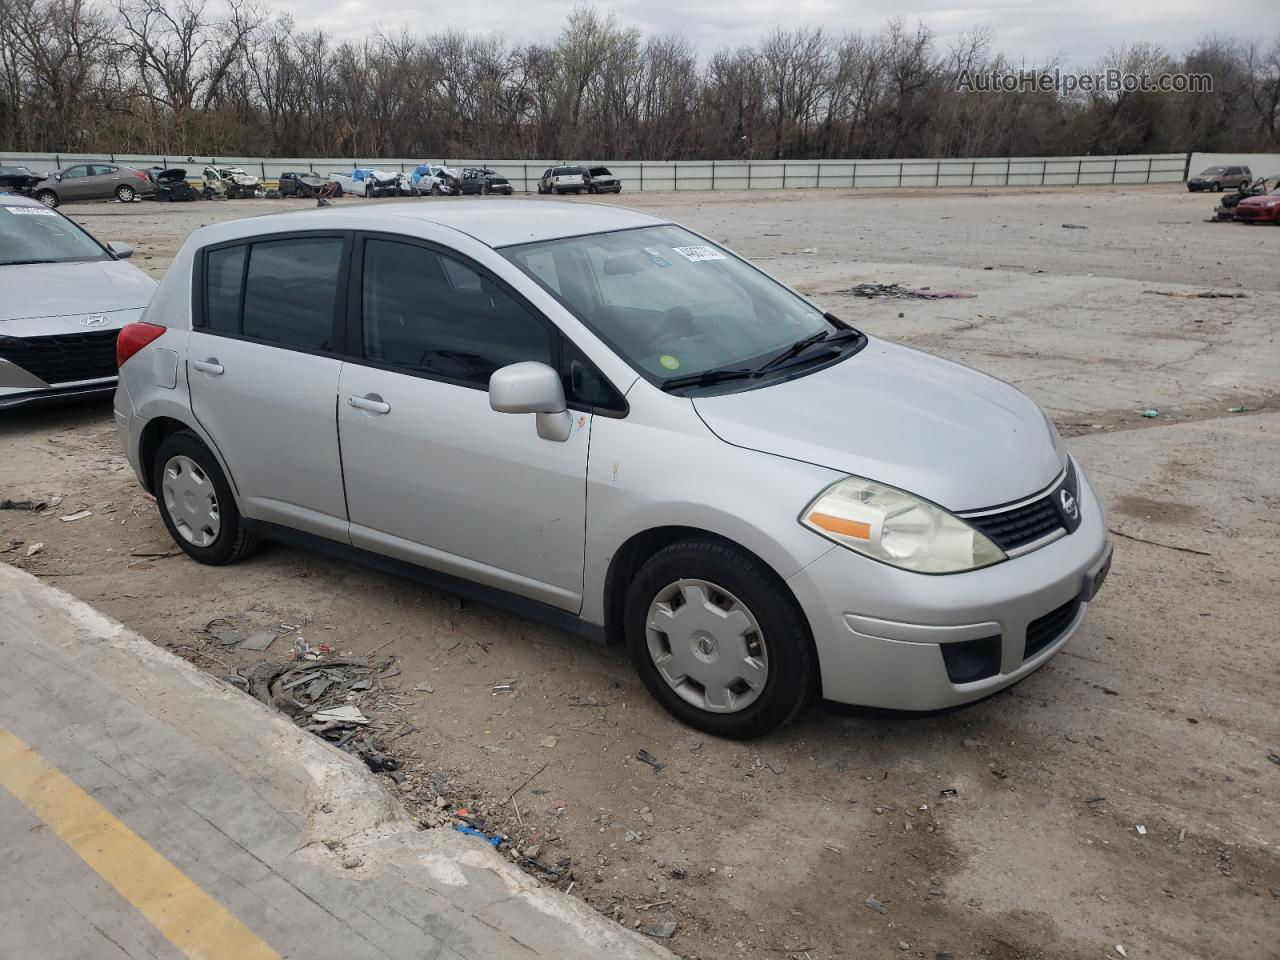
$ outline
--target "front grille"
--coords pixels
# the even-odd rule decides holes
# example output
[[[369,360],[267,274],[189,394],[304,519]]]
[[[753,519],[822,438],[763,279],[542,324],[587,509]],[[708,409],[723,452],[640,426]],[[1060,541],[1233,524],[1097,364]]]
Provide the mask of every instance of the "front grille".
[[[1080,606],[1080,597],[1075,597],[1066,603],[1031,622],[1027,627],[1023,661],[1031,658],[1060,638],[1075,618]]]
[[[49,384],[57,384],[116,376],[115,345],[119,330],[90,332],[27,338],[12,338],[0,337],[0,357],[13,363]]]
[[[1063,527],[1061,516],[1048,495],[1040,499],[1006,511],[968,518],[968,521],[1002,549],[1008,551],[1027,545]]]

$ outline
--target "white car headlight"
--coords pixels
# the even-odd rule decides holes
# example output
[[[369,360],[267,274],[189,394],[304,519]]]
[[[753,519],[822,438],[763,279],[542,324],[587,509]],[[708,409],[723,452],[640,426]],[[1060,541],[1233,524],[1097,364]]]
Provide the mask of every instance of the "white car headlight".
[[[830,486],[807,507],[800,518],[802,524],[817,533],[847,548],[891,565],[923,573],[942,574],[972,570],[1006,560],[1006,554],[982,533],[964,521],[939,507],[903,491],[858,477],[849,477]]]

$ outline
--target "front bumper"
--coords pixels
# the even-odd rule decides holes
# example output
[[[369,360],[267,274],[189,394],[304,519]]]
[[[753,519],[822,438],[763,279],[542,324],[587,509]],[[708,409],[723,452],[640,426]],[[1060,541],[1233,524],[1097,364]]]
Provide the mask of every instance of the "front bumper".
[[[116,377],[112,377],[82,382],[34,388],[26,387],[0,387],[0,410],[21,406],[30,407],[109,395],[116,389]]]
[[[1095,588],[1109,568],[1111,553],[1102,506],[1082,473],[1078,496],[1083,520],[1076,531],[1030,553],[981,570],[944,576],[929,576],[888,566],[837,546],[787,581],[808,617],[819,657],[824,699],[865,706],[915,711],[941,709],[981,699],[1024,678],[1055,655],[1080,625]],[[970,682],[952,682],[943,653],[944,645],[970,642],[989,643],[997,637],[991,674]]]

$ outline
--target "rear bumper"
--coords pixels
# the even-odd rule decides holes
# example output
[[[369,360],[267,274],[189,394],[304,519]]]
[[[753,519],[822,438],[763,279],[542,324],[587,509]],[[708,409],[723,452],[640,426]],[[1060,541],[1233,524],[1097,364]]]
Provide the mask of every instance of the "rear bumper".
[[[1094,583],[1107,573],[1111,556],[1104,514],[1094,492],[1082,475],[1079,489],[1082,525],[1074,532],[1035,551],[982,570],[946,576],[929,576],[889,567],[837,546],[787,581],[808,617],[819,656],[824,698],[838,702],[901,710],[937,710],[981,699],[1024,678],[1054,656],[1078,628],[1094,595]],[[991,651],[991,668],[972,682],[953,682],[943,647],[968,642]]]

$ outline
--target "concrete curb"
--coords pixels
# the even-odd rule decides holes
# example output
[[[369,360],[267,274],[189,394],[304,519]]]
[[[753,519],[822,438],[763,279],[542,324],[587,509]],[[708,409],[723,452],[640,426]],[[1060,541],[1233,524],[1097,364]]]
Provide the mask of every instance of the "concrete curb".
[[[112,732],[110,749],[129,756],[135,749],[155,768],[168,756],[181,757],[182,777],[204,794],[169,798],[186,806],[206,804],[209,791],[228,797],[241,794],[265,815],[251,823],[255,810],[239,805],[224,824],[204,813],[223,845],[229,838],[254,837],[233,853],[249,853],[330,914],[331,927],[319,944],[255,924],[256,932],[284,955],[310,955],[380,956],[384,953],[349,949],[342,934],[359,937],[362,949],[377,939],[368,928],[404,931],[407,916],[435,949],[411,950],[398,935],[394,955],[463,958],[525,957],[584,958],[669,958],[674,955],[657,944],[600,916],[584,902],[541,885],[480,841],[447,829],[421,830],[398,801],[356,758],[299,729],[286,717],[153,644],[92,607],[12,566],[0,564],[0,723],[67,770],[59,751],[83,750],[82,730],[110,726],[117,711],[136,742]],[[147,813],[113,810],[149,842]],[[178,853],[162,850],[177,865],[198,876],[204,851],[196,851],[189,866]],[[343,859],[358,853],[360,866],[344,870]],[[73,698],[48,695],[54,688],[77,691]],[[291,826],[293,836],[281,837],[281,823]],[[359,917],[343,916],[358,903]]]

